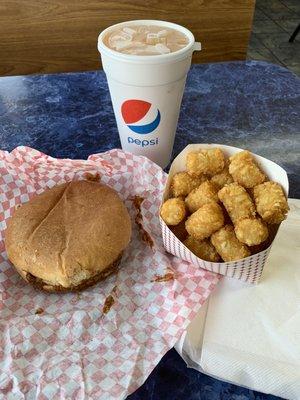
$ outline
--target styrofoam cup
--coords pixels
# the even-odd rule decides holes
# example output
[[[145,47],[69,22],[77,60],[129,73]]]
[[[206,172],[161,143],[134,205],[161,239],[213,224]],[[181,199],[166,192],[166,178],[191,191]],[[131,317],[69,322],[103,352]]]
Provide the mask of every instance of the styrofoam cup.
[[[183,93],[187,74],[189,70],[193,51],[202,49],[200,43],[196,43],[193,34],[187,29],[179,25],[165,21],[149,20],[133,20],[114,25],[101,32],[98,38],[98,49],[101,55],[103,69],[106,74],[116,120],[123,150],[129,151],[137,155],[144,155],[164,168],[170,161]],[[185,34],[189,41],[185,47],[175,52],[161,55],[142,56],[120,53],[111,49],[105,45],[104,38],[117,27],[128,26],[133,25],[157,25],[172,28]],[[131,123],[130,118],[131,109],[134,113],[138,109],[146,110],[146,114],[138,121]]]

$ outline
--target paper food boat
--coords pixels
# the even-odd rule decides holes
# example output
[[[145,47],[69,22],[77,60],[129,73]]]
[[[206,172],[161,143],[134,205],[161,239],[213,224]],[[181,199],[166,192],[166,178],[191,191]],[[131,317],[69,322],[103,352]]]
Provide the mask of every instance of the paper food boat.
[[[164,221],[160,217],[160,221],[165,249],[170,253],[201,268],[246,282],[251,283],[258,283],[271,248],[272,244],[266,249],[256,254],[250,256],[241,260],[230,262],[211,262],[203,260],[195,255],[179,240],[169,228]],[[214,144],[191,144],[186,147],[174,160],[171,166],[163,197],[164,202],[169,196],[169,190],[172,178],[176,173],[186,170],[185,162],[187,153],[198,150],[218,147],[222,150],[227,158],[244,149],[224,145]],[[267,159],[252,153],[256,161],[268,178],[280,184],[288,198],[289,181],[285,170],[275,163]]]

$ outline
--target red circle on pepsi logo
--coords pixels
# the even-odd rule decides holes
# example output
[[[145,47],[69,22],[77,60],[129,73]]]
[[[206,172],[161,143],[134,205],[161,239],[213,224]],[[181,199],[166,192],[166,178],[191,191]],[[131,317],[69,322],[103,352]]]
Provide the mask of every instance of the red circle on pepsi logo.
[[[140,120],[146,115],[149,110],[151,106],[151,103],[141,100],[131,99],[133,100],[128,100],[123,103],[121,107],[121,112],[125,123],[128,124],[134,123]]]

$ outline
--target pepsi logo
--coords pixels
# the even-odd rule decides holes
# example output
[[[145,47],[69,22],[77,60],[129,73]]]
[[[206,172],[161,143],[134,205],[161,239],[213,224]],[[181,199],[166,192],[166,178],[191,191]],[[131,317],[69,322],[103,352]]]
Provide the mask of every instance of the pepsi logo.
[[[138,134],[148,134],[152,132],[157,128],[159,124],[161,119],[161,115],[159,109],[153,107],[151,103],[142,100],[132,99],[131,100],[127,100],[122,104],[121,109],[122,116],[124,121],[127,125],[130,130]]]

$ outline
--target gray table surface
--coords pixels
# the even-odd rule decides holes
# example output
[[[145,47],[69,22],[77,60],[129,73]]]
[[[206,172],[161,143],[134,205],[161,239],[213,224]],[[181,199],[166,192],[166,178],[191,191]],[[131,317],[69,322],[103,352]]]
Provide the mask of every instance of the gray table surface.
[[[248,149],[274,161],[286,169],[290,180],[290,197],[300,198],[300,80],[289,71],[279,66],[262,62],[251,61],[198,65],[192,67],[188,77],[175,142],[173,156],[179,153],[188,143],[221,143]],[[120,146],[117,130],[105,77],[102,71],[0,78],[0,141],[2,149],[11,150],[19,145],[27,145],[56,157],[85,158],[90,154],[103,151]],[[275,399],[275,397],[261,394],[216,380],[187,368],[175,351],[170,350],[141,388],[131,396],[132,400],[145,399],[226,400]]]

